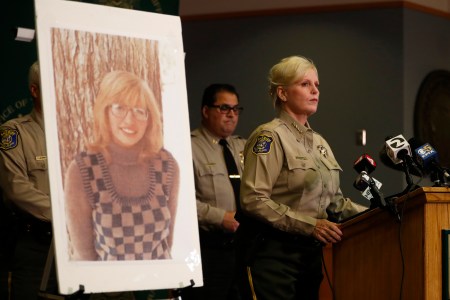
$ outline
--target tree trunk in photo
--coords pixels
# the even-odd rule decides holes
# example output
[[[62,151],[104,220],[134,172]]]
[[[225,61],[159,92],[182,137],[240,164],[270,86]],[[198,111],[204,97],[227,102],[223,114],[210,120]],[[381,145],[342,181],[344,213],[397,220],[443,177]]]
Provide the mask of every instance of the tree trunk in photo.
[[[93,134],[93,107],[98,87],[104,75],[112,70],[121,70],[134,73],[144,80],[152,90],[161,109],[161,89],[160,68],[158,48],[158,41],[144,39],[55,28],[52,32],[52,44],[55,92],[59,146],[63,180],[68,165],[79,152],[86,150]]]

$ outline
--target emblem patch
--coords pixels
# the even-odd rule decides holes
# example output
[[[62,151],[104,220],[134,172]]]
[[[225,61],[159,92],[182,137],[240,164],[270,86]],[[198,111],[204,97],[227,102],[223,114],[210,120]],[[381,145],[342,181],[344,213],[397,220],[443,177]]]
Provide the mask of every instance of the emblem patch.
[[[9,150],[14,148],[17,146],[18,138],[18,134],[19,134],[17,130],[10,128],[4,128],[0,130],[0,149],[3,150]]]
[[[317,148],[319,150],[320,154],[326,158],[328,157],[327,149],[323,146],[322,145],[318,145]]]
[[[254,154],[266,154],[270,152],[271,146],[272,141],[273,143],[273,138],[265,135],[262,135],[258,136],[254,145],[252,151]]]

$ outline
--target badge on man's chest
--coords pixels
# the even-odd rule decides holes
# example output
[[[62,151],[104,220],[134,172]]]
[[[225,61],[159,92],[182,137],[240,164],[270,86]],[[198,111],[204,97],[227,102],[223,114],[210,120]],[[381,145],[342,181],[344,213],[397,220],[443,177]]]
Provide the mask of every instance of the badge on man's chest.
[[[319,150],[320,154],[326,158],[328,157],[327,149],[323,146],[322,145],[318,145],[317,148]]]

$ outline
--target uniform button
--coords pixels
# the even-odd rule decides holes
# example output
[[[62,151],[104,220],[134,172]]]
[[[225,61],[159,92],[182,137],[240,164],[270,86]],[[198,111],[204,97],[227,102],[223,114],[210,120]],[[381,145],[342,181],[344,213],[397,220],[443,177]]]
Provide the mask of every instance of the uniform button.
[[[307,152],[310,153],[311,151],[312,150],[308,149]]]
[[[324,184],[324,188],[327,188],[327,184]]]

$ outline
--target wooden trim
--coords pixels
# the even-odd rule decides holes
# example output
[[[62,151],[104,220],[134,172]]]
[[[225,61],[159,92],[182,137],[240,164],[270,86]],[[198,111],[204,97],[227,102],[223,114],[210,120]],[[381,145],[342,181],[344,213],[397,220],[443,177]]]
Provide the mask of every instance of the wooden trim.
[[[426,203],[450,203],[450,197],[447,196],[450,195],[450,188],[446,187],[422,187],[413,191],[406,195],[399,197],[395,202],[399,205],[398,209],[401,210],[403,204],[406,203],[406,208],[410,209],[416,206],[422,205]],[[375,208],[364,213],[347,221],[345,221],[340,225],[341,229],[354,226],[355,223],[370,222],[371,218],[377,217],[381,211],[386,209],[379,208]],[[414,198],[414,202],[408,200]],[[392,215],[393,218],[396,217]]]
[[[406,8],[413,10],[436,16],[441,17],[448,19],[450,19],[450,12],[446,11],[443,11],[428,7],[414,3],[413,3],[406,1],[405,0],[403,7]]]
[[[235,12],[191,15],[186,16],[180,15],[181,21],[203,21],[208,20],[231,19],[253,17],[278,16],[283,15],[294,15],[316,13],[336,12],[347,11],[368,10],[392,8],[406,8],[428,14],[450,19],[450,13],[406,1],[393,1],[391,2],[375,2],[356,4],[325,5],[321,6],[313,6],[289,8],[264,10],[241,11]]]
[[[450,229],[450,189],[445,187],[423,187],[397,199],[400,205],[405,204],[406,208],[401,225],[388,211],[377,208],[342,224],[341,228],[344,234],[343,240],[339,243],[333,245],[331,264],[326,267],[332,271],[334,293],[334,299],[397,299],[402,292],[402,299],[417,300],[428,300],[441,299],[442,293],[442,229]],[[333,298],[320,298],[329,300]]]

